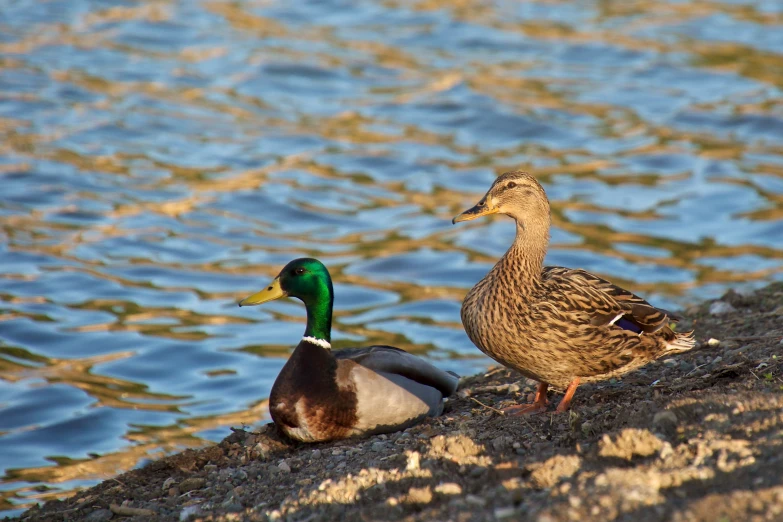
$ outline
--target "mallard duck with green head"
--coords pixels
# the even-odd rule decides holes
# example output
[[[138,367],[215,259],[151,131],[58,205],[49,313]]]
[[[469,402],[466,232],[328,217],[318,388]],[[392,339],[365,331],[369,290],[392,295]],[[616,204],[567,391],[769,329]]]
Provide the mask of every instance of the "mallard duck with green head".
[[[693,333],[677,333],[670,325],[679,318],[670,312],[653,306],[634,294],[584,270],[543,265],[548,246],[551,216],[549,201],[543,188],[532,175],[519,171],[500,175],[477,204],[454,218],[455,223],[497,213],[509,216],[516,222],[516,237],[510,248],[485,277],[467,293],[461,309],[461,318],[468,336],[480,350],[498,362],[539,382],[534,404],[508,407],[508,414],[530,413],[546,410],[548,385],[565,390],[565,395],[557,407],[558,412],[566,411],[579,384],[621,376],[663,356],[690,350],[695,344]]]
[[[317,259],[301,258],[289,262],[266,288],[240,301],[239,306],[257,305],[286,296],[300,299],[306,306],[307,322],[304,335],[274,382],[269,399],[271,419],[290,437],[307,443],[398,431],[415,424],[427,417],[440,415],[443,408],[443,398],[452,394],[457,388],[458,376],[439,369],[420,358],[395,347],[375,345],[363,348],[350,348],[332,351],[330,343],[333,301],[333,284],[327,268]]]

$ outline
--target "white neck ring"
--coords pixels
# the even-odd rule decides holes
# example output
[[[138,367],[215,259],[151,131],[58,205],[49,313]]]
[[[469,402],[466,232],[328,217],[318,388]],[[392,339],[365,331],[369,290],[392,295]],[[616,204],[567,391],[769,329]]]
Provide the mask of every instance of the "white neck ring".
[[[331,345],[328,341],[309,336],[303,336],[302,340],[321,347],[325,349],[329,350],[331,349]]]

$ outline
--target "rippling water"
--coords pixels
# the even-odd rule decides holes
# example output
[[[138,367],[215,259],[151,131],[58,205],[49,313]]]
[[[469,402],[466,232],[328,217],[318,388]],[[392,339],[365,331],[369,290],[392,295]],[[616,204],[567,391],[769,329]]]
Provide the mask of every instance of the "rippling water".
[[[272,381],[303,330],[303,308],[296,302],[278,302],[253,310],[236,308],[235,300],[255,291],[294,256],[316,256],[328,263],[336,282],[336,345],[377,342],[400,345],[461,373],[474,372],[489,362],[472,347],[458,323],[461,297],[507,248],[514,231],[508,219],[484,220],[452,228],[450,218],[476,201],[499,171],[521,167],[532,170],[545,185],[553,204],[553,244],[547,262],[586,268],[633,288],[661,305],[678,306],[740,284],[760,284],[783,274],[783,5],[779,1],[613,2],[412,1],[358,2],[22,0],[4,3],[0,17],[0,224],[0,510],[9,513],[115,475],[160,454],[221,439],[231,427],[267,419],[266,400]]]

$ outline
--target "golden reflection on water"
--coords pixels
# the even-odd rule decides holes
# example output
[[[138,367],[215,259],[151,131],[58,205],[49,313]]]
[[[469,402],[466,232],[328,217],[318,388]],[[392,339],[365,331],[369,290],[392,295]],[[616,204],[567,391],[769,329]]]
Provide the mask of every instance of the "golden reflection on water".
[[[31,189],[62,195],[27,204],[0,202],[0,234],[11,253],[45,257],[36,271],[3,272],[2,283],[35,285],[52,274],[73,274],[121,288],[126,297],[69,298],[56,293],[1,290],[0,327],[29,321],[40,326],[62,323],[62,314],[101,313],[81,324],[63,323],[61,333],[85,335],[135,334],[141,346],[98,354],[65,353],[49,356],[0,340],[0,380],[15,386],[64,384],[87,394],[95,407],[183,414],[166,426],[128,426],[121,448],[92,458],[44,455],[58,465],[11,469],[2,480],[19,485],[0,493],[0,509],[61,496],[78,482],[107,478],[155,455],[204,444],[200,432],[266,420],[266,401],[240,399],[230,412],[189,415],[191,395],[165,392],[167,386],[103,375],[97,366],[108,363],[132,365],[151,339],[212,344],[215,353],[238,354],[280,363],[291,346],[278,341],[232,343],[231,333],[249,328],[298,328],[303,320],[292,308],[263,310],[264,320],[227,308],[239,297],[275,275],[284,258],[305,255],[325,259],[336,282],[392,299],[395,306],[431,301],[458,304],[472,280],[432,283],[422,274],[389,279],[353,266],[360,262],[432,253],[462,260],[468,265],[493,263],[500,253],[460,239],[479,236],[489,222],[437,228],[478,199],[484,189],[470,182],[477,174],[527,167],[558,197],[552,197],[553,227],[575,240],[553,243],[556,253],[587,255],[625,266],[672,270],[678,277],[645,279],[599,264],[596,272],[641,293],[686,303],[702,290],[780,277],[783,251],[779,239],[720,240],[711,229],[693,238],[606,223],[647,223],[697,228],[708,223],[687,222],[687,207],[679,224],[668,210],[707,186],[724,185],[755,195],[758,205],[731,215],[737,227],[781,222],[783,213],[783,147],[760,122],[747,124],[753,140],[718,117],[769,117],[780,127],[783,50],[700,36],[679,28],[717,16],[779,32],[783,13],[715,2],[568,2],[384,1],[382,7],[401,17],[410,10],[426,17],[398,26],[378,22],[376,36],[352,34],[352,22],[287,22],[276,3],[205,2],[192,9],[231,30],[219,41],[182,38],[166,48],[120,40],[128,24],[188,24],[179,2],[152,2],[93,11],[66,22],[47,21],[0,42],[0,74],[35,71],[52,83],[86,93],[73,100],[24,88],[3,90],[0,101],[23,107],[52,103],[50,112],[0,114],[0,176],[29,175]],[[716,118],[714,124],[670,124],[616,100],[634,88],[633,82],[600,98],[585,90],[584,83],[611,90],[615,75],[651,70],[666,59],[680,67],[659,94],[674,104],[680,97],[677,73],[720,74],[743,85],[705,102],[689,92],[688,114]],[[479,354],[445,349],[436,333],[413,335],[352,318],[389,304],[358,299],[361,305],[335,311],[338,348],[360,342],[389,344],[470,364]],[[564,131],[573,126],[589,129],[589,138],[606,143],[635,143],[607,151],[564,137],[541,142],[535,134],[499,144],[474,113],[440,124],[434,107],[457,112],[474,103]],[[158,65],[160,78],[88,67],[84,62],[27,62],[58,48],[61,55],[109,52]],[[716,173],[697,188],[675,188],[694,179],[693,168],[627,167],[643,156],[666,158],[680,155],[732,165],[743,175]],[[499,43],[482,53],[453,40],[437,24],[468,24],[488,39],[504,35],[522,36],[533,51],[506,52]],[[614,206],[568,189],[571,183],[652,194],[658,204]],[[450,333],[461,332],[458,315],[440,320],[401,312],[391,318],[411,326],[437,326]],[[217,145],[237,147],[237,155],[265,148],[246,164],[223,156],[201,162],[189,158]],[[592,80],[606,49],[638,56]],[[360,85],[346,98],[308,110],[306,104],[352,83]],[[284,210],[242,203],[240,197],[279,193]],[[204,379],[235,378],[239,373],[227,362],[197,373]],[[34,177],[49,163],[68,173],[36,185]],[[569,46],[594,46],[581,61],[558,57]],[[190,296],[198,305],[149,304],[155,297]],[[309,74],[304,95],[283,80]],[[312,67],[283,74],[262,68],[282,64]],[[284,147],[273,140],[286,138],[318,145]],[[414,160],[398,160],[411,149],[429,151]],[[231,63],[218,71],[210,84],[211,64]],[[140,240],[119,253],[127,238]],[[98,182],[81,187],[79,176]]]

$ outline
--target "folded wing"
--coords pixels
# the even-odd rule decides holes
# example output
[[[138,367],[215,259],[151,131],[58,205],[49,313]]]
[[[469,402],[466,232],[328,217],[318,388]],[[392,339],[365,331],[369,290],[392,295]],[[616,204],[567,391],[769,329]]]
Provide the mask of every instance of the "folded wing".
[[[375,345],[363,348],[336,350],[332,353],[338,359],[350,359],[363,366],[378,373],[393,374],[402,376],[423,385],[435,388],[445,397],[453,394],[457,387],[460,378],[452,373],[437,368],[423,359],[398,348],[381,345]]]
[[[556,284],[551,286],[567,288],[570,301],[577,307],[589,315],[591,326],[613,326],[641,334],[653,334],[681,318],[665,309],[655,307],[636,295],[597,276],[583,270],[575,270],[559,267],[553,267],[544,269],[544,279]]]

